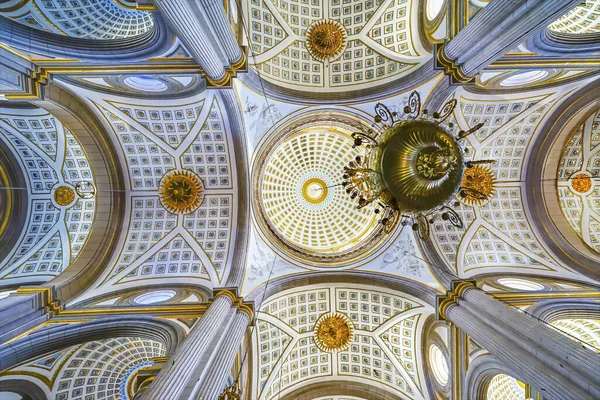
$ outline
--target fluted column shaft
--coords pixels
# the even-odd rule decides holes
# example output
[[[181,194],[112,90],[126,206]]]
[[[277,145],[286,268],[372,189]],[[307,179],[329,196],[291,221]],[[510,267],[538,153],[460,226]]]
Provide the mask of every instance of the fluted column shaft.
[[[178,37],[184,44],[199,65],[204,71],[208,77],[214,81],[218,81],[227,78],[226,69],[213,45],[209,36],[205,30],[207,27],[200,23],[187,0],[155,0],[154,3],[170,27],[176,32]]]
[[[206,14],[227,56],[230,63],[234,64],[242,60],[243,54],[237,41],[229,19],[225,11],[222,0],[197,0]]]
[[[225,339],[220,347],[206,372],[200,379],[196,387],[197,392],[194,398],[197,400],[210,400],[217,399],[218,395],[225,389],[227,378],[228,378],[238,350],[240,348],[246,329],[250,322],[250,316],[246,312],[238,311],[229,330]]]
[[[538,0],[494,0],[482,10],[451,40],[441,48],[443,63],[449,62],[456,66],[463,77],[473,77],[488,65],[516,47],[538,31],[546,27],[555,20],[579,4],[582,0],[562,0],[558,1]]]
[[[513,372],[515,377],[529,384],[537,390],[543,392],[545,400],[581,399],[600,398],[600,381],[597,376],[600,363],[600,355],[579,345],[574,341],[527,314],[520,312],[493,298],[473,285],[459,293],[458,300],[451,302],[444,310],[444,317],[451,322],[481,345]]]
[[[227,296],[217,296],[202,317],[194,326],[183,343],[177,350],[167,365],[160,371],[155,380],[146,391],[142,393],[140,400],[174,400],[178,399],[189,381],[208,351],[212,350],[209,345],[217,335],[224,334],[219,330],[224,320],[230,319],[235,310],[232,306],[232,299]]]

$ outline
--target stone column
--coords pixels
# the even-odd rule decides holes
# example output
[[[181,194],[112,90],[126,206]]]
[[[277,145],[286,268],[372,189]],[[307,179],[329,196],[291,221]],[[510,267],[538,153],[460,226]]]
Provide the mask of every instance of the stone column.
[[[198,64],[204,71],[208,79],[214,82],[219,82],[229,80],[229,74],[224,65],[219,54],[213,45],[209,34],[207,34],[206,29],[210,29],[198,19],[187,0],[155,0],[154,3],[167,23],[176,33],[179,38],[190,52]]]
[[[538,0],[494,0],[476,15],[454,38],[437,49],[437,63],[445,67],[456,82],[468,82],[487,66],[508,52],[514,49],[539,30],[544,29],[555,20],[579,4],[582,0],[562,0],[558,1]]]
[[[244,63],[244,55],[236,38],[229,19],[225,11],[222,0],[196,0],[200,2],[201,8],[203,10],[211,24],[229,61],[233,65],[239,65]]]
[[[196,386],[194,399],[199,400],[206,400],[217,399],[219,394],[225,389],[227,381],[237,353],[242,343],[243,338],[251,319],[251,314],[244,310],[238,311],[228,332],[226,332],[226,337],[206,371],[206,372],[199,380]]]
[[[140,396],[140,400],[152,400],[156,399],[167,400],[175,400],[179,399],[189,381],[193,378],[194,373],[201,363],[206,354],[215,350],[210,346],[214,338],[224,333],[224,325],[227,325],[236,309],[232,307],[233,303],[232,297],[225,295],[217,295],[208,309],[192,329],[183,343],[171,358],[170,362],[160,371],[152,384]]]
[[[0,300],[0,343],[4,343],[12,340],[39,326],[39,325],[52,318],[61,308],[60,302],[56,300],[54,287],[22,287],[7,297]]]
[[[579,345],[574,341],[549,327],[544,323],[493,298],[468,281],[455,281],[447,295],[438,298],[438,312],[440,317],[455,325],[488,351],[508,368],[516,378],[531,385],[531,387],[543,394],[545,400],[581,399],[600,398],[600,380],[598,380],[598,367],[600,363],[600,355]]]

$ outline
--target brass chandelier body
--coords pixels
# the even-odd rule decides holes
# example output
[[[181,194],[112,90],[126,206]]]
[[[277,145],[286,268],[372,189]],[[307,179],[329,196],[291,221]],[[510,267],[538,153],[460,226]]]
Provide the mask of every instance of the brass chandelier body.
[[[402,225],[411,224],[423,240],[429,239],[430,227],[434,215],[440,211],[442,219],[451,222],[455,227],[463,228],[463,222],[460,216],[453,208],[461,200],[466,203],[479,204],[485,201],[493,194],[493,190],[480,191],[480,182],[473,179],[474,174],[465,174],[466,170],[476,167],[485,174],[488,182],[496,182],[490,169],[480,168],[479,164],[491,163],[491,160],[465,161],[466,152],[460,144],[461,140],[481,128],[482,124],[477,125],[468,131],[460,131],[457,136],[451,133],[452,124],[444,123],[456,106],[456,99],[445,104],[441,111],[429,115],[427,110],[421,110],[420,95],[416,92],[412,92],[402,115],[390,111],[385,105],[378,103],[375,108],[376,113],[374,127],[379,124],[381,134],[372,129],[354,133],[355,146],[363,146],[366,152],[364,156],[358,156],[344,168],[342,184],[350,196],[358,200],[358,209],[375,202],[379,206],[374,210],[383,217],[378,221],[385,226],[393,227],[399,219]]]

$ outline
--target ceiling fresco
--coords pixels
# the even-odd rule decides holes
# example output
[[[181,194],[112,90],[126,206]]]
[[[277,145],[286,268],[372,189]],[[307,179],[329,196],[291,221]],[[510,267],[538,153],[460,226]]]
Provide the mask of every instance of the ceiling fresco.
[[[413,297],[366,286],[333,285],[299,288],[284,292],[266,300],[261,306],[253,339],[257,353],[253,355],[256,368],[253,399],[273,399],[316,381],[329,380],[354,381],[385,388],[401,398],[414,399],[425,399],[427,395],[420,352],[421,332],[424,322],[434,312],[431,307]],[[323,316],[329,316],[341,313],[348,318],[347,324],[352,327],[353,332],[346,350],[330,351],[319,345],[318,324]]]
[[[309,3],[297,0],[244,0],[243,4],[250,31],[249,41],[252,50],[251,65],[264,79],[286,88],[308,90],[344,91],[365,88],[374,84],[383,84],[408,74],[430,58],[421,45],[416,27],[418,2],[411,0],[363,0],[359,1],[337,0],[316,0]],[[323,21],[331,21],[329,28],[332,32],[339,31],[345,38],[342,43],[340,38],[339,50],[326,59],[317,58],[309,50],[311,45],[310,30]]]
[[[199,285],[210,287],[223,283],[227,276],[236,233],[237,204],[235,161],[231,152],[231,132],[226,119],[226,111],[218,93],[210,91],[189,98],[170,100],[135,100],[78,89],[109,130],[124,169],[126,190],[126,218],[123,224],[121,247],[115,254],[109,267],[98,280],[88,295],[144,284],[185,283],[194,282]],[[199,206],[186,213],[175,213],[166,206],[160,195],[162,178],[171,173],[189,173],[201,184],[199,196],[203,197]]]
[[[150,12],[125,9],[112,0],[38,0],[21,2],[12,0],[0,5],[0,14],[28,26],[54,33],[73,37],[106,40],[135,36],[143,33],[151,29],[153,25],[153,19]]]
[[[589,117],[573,134],[566,145],[560,161],[557,179],[558,196],[563,214],[575,231],[589,247],[600,253],[600,187],[598,180],[600,169],[600,110],[596,110]]]
[[[26,225],[21,234],[17,244],[6,258],[0,262],[0,284],[12,285],[27,282],[43,283],[58,275],[74,261],[85,244],[93,224],[96,206],[94,196],[85,187],[93,191],[94,179],[85,151],[67,127],[51,114],[40,108],[4,109],[0,117],[0,138],[13,152],[25,177],[26,185],[22,190],[26,190],[28,199]]]
[[[459,103],[453,115],[457,130],[465,130],[477,123],[485,123],[478,133],[467,137],[469,153],[475,159],[492,159],[496,162],[490,166],[497,181],[494,196],[486,203],[474,207],[464,202],[456,209],[466,223],[465,230],[458,229],[436,217],[433,229],[433,242],[447,264],[461,278],[487,273],[532,273],[575,278],[576,274],[560,263],[538,239],[529,221],[524,201],[524,176],[529,146],[540,131],[539,127],[551,112],[574,87],[564,86],[554,92],[542,91],[525,93],[509,100],[502,96],[472,94],[458,88],[453,95]]]
[[[163,344],[155,341],[129,337],[121,337],[90,342],[64,349],[56,353],[50,354],[14,368],[0,373],[0,386],[2,381],[16,375],[24,375],[43,389],[49,399],[61,400],[87,398],[93,393],[94,398],[110,400],[124,400],[133,398],[133,384],[139,369],[153,365],[153,359],[165,356],[165,348]]]

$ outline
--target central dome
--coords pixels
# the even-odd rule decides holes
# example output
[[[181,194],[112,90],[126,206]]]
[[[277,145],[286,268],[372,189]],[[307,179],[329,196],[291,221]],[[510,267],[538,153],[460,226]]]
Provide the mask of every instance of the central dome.
[[[262,146],[257,159],[257,167],[255,171],[255,208],[257,220],[268,240],[279,248],[282,254],[310,265],[344,265],[369,255],[384,236],[378,223],[381,215],[374,211],[375,204],[358,209],[341,184],[340,173],[348,158],[353,158],[361,154],[361,150],[353,147],[352,132],[360,126],[354,121],[338,117],[333,121],[327,121],[331,116],[327,114],[319,115],[312,114],[312,118],[284,127],[274,134],[272,139]]]

